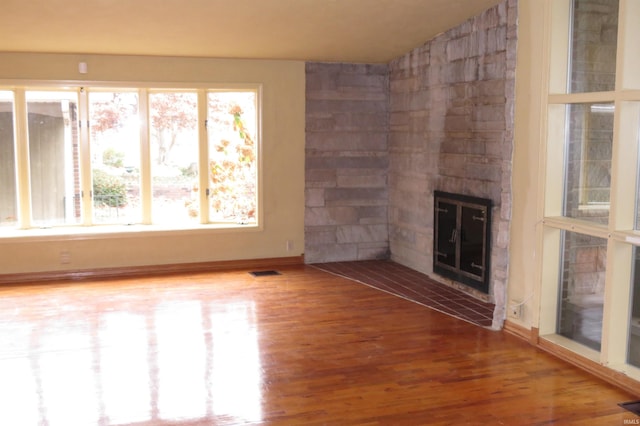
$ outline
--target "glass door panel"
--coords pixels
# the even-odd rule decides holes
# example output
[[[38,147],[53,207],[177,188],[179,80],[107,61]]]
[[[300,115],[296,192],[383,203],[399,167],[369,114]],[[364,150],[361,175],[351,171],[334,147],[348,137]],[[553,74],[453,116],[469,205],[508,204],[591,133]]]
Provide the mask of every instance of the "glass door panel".
[[[461,225],[460,248],[460,269],[465,272],[476,276],[480,278],[484,278],[485,266],[485,245],[486,241],[485,230],[485,223],[486,217],[485,210],[481,208],[477,208],[463,205],[461,208]]]
[[[437,201],[436,212],[435,238],[437,242],[436,251],[436,263],[448,266],[452,268],[457,268],[457,254],[456,250],[457,244],[457,205],[441,201]]]

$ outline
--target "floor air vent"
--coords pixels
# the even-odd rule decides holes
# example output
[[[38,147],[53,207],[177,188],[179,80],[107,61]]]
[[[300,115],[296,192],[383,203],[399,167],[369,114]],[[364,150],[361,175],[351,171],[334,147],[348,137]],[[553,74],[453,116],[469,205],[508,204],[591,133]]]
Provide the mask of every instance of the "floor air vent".
[[[272,270],[266,270],[262,271],[253,271],[249,273],[255,277],[272,276],[277,275],[281,275],[278,271]]]
[[[629,401],[631,402],[627,402],[619,403],[618,405],[623,408],[637,415],[640,415],[640,401]]]

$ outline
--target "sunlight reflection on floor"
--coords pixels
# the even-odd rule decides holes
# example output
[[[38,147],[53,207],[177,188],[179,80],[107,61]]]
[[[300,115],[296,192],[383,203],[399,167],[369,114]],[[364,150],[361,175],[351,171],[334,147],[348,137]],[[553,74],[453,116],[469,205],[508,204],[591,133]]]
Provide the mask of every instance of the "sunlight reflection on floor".
[[[251,301],[238,301],[221,305],[193,300],[163,301],[149,314],[138,313],[135,309],[106,312],[83,316],[81,307],[66,309],[67,313],[55,318],[43,316],[37,328],[21,327],[19,318],[11,322],[11,327],[0,333],[3,342],[12,342],[0,351],[0,400],[4,402],[0,413],[0,424],[23,425],[47,424],[52,426],[61,425],[124,424],[142,422],[187,420],[194,421],[214,416],[223,416],[243,422],[259,422],[262,418],[262,381],[255,304]]]

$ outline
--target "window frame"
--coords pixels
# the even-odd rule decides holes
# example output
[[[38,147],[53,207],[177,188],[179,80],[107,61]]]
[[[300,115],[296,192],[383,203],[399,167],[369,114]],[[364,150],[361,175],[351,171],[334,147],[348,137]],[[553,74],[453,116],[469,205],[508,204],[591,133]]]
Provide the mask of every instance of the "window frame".
[[[539,243],[542,253],[538,271],[540,279],[539,334],[541,340],[550,342],[593,361],[640,379],[640,369],[630,366],[626,361],[630,307],[629,298],[632,283],[633,263],[632,253],[634,248],[640,246],[640,233],[637,228],[638,193],[640,177],[639,135],[640,117],[640,78],[635,71],[640,64],[640,60],[632,48],[640,33],[633,20],[640,15],[640,2],[633,0],[619,0],[615,90],[602,92],[569,93],[569,73],[571,44],[572,0],[546,0],[547,21],[544,49],[547,53],[547,73],[543,78],[542,117],[543,129],[541,139],[544,154],[541,158],[541,190],[539,197],[542,206],[540,221],[542,226]],[[563,212],[564,167],[566,160],[565,143],[557,144],[558,136],[566,137],[567,117],[560,112],[568,105],[580,103],[612,103],[614,107],[609,219],[606,225],[565,216]],[[573,232],[606,240],[607,248],[601,350],[595,351],[557,334],[560,277],[562,261],[561,241],[563,232]],[[587,203],[585,208],[593,208]]]
[[[131,82],[76,82],[54,81],[37,82],[27,81],[0,81],[0,90],[12,92],[14,97],[14,134],[16,181],[18,200],[18,219],[16,227],[8,226],[0,228],[0,239],[26,239],[43,240],[103,238],[151,233],[155,235],[196,234],[204,231],[221,232],[255,232],[264,230],[263,209],[262,126],[263,88],[261,83],[195,84],[181,84],[154,82],[135,83]],[[86,123],[80,125],[80,162],[82,195],[82,222],[78,224],[66,224],[43,228],[33,226],[30,216],[29,159],[25,95],[27,91],[77,91],[81,121],[88,117],[88,91],[132,91],[139,94],[139,106],[141,143],[141,162],[148,176],[141,184],[141,191],[144,199],[142,221],[134,224],[91,224],[92,211],[91,204],[90,142],[89,127]],[[255,223],[208,222],[208,191],[199,191],[200,214],[199,223],[155,224],[151,222],[151,180],[149,143],[149,93],[170,92],[196,92],[198,101],[197,111],[198,163],[199,170],[206,170],[208,154],[206,121],[207,113],[207,93],[211,91],[245,91],[255,93],[256,115],[256,210]],[[208,174],[199,172],[200,188],[208,188]]]

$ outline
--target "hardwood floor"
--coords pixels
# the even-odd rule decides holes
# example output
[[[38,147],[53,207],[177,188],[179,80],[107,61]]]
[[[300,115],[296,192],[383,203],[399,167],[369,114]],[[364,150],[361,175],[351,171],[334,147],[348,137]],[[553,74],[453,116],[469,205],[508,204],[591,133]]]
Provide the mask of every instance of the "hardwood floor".
[[[483,328],[338,276],[307,266],[286,266],[278,269],[281,275],[252,277],[247,270],[9,286],[0,287],[0,425],[188,425],[231,424],[337,425],[568,424],[624,424],[640,418],[616,405],[636,398],[508,334]]]

